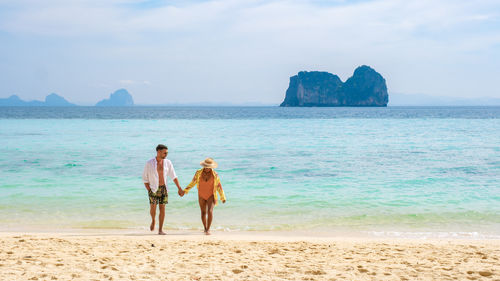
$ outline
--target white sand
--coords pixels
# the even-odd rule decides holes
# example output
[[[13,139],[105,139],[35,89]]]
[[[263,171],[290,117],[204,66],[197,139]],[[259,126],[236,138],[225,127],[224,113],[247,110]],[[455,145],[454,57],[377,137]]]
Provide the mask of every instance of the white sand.
[[[175,232],[165,236],[139,233],[135,234],[111,233],[0,233],[0,280],[483,280],[500,280],[500,240],[437,240],[348,238],[330,237],[305,237],[290,235],[275,235],[244,233],[215,233],[211,236],[205,236],[195,232]]]

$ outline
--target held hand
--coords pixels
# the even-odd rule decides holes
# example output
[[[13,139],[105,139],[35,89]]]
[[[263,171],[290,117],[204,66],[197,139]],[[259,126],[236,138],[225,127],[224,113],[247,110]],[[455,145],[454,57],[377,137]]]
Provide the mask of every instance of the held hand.
[[[178,192],[179,196],[182,197],[183,197],[183,196],[185,192],[181,189],[179,187]]]

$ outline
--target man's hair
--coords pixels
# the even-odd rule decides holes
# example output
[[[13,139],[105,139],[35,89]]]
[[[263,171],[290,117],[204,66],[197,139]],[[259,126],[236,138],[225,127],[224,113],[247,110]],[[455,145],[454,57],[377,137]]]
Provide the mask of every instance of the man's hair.
[[[168,149],[168,147],[162,144],[158,144],[156,148],[156,151],[159,151],[164,149]]]

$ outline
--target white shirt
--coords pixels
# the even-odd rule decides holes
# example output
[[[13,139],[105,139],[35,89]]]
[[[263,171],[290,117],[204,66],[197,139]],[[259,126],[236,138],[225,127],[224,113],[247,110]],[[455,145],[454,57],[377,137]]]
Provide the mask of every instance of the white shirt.
[[[143,175],[143,183],[149,183],[151,189],[154,194],[157,191],[159,186],[159,178],[157,170],[157,162],[156,157],[147,161],[144,168]],[[165,181],[165,186],[167,186],[167,176],[173,180],[177,177],[173,166],[170,160],[164,158],[163,163],[163,173],[164,173],[163,177]]]

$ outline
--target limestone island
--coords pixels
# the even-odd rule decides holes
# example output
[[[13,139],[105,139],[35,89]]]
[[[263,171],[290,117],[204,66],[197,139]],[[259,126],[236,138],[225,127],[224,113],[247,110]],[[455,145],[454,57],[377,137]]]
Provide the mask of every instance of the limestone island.
[[[357,68],[352,75],[344,84],[338,76],[327,72],[313,71],[309,72],[305,71],[301,71],[297,75],[290,77],[290,81],[284,101],[279,105],[282,107],[335,107],[339,106],[368,107],[386,107],[388,103],[388,93],[385,79],[377,72],[369,66],[364,65]]]
[[[111,94],[110,93],[110,98],[99,101],[96,105],[97,106],[133,106],[134,102],[132,97],[128,92],[126,89],[120,89]]]
[[[38,100],[30,101],[25,101],[21,99],[17,95],[13,95],[8,98],[0,99],[0,106],[45,106],[58,107],[73,106],[77,106],[69,102],[64,98],[54,93],[51,94],[45,97],[45,101],[36,101]]]

